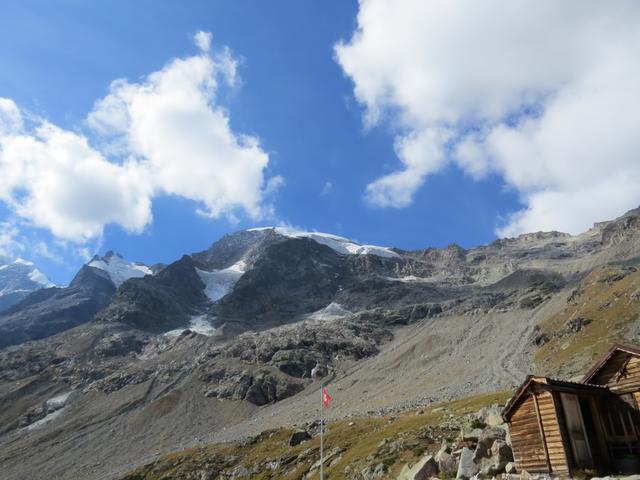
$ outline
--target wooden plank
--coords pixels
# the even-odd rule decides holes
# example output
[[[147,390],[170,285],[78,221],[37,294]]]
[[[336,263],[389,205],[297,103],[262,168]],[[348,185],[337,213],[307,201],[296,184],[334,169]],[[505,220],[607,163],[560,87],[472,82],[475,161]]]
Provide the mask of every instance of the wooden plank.
[[[563,430],[563,423],[561,419],[557,394],[551,394],[551,398],[555,408],[555,420],[560,432],[560,438],[562,445],[562,450],[564,454],[563,460],[558,462],[557,467],[558,471],[566,472],[566,476],[571,476],[572,472],[567,453],[567,444],[565,436],[565,432]]]
[[[536,394],[532,395],[534,404],[535,405],[536,413],[539,425],[540,433],[542,440],[546,461],[548,468],[548,473],[551,473],[552,471],[551,465],[547,448],[545,434],[539,410],[537,396]]]

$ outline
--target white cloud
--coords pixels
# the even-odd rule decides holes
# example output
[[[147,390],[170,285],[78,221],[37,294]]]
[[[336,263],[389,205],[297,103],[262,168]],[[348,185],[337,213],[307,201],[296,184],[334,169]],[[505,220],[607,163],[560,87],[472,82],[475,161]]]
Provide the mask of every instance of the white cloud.
[[[23,126],[22,117],[16,104],[12,100],[0,97],[0,136],[9,135],[17,131],[21,130]]]
[[[540,229],[566,230],[575,233],[588,228],[593,221],[608,219],[640,204],[640,144],[636,138],[640,127],[640,29],[640,4],[631,0],[611,3],[584,0],[505,2],[494,0],[482,2],[456,0],[446,1],[405,0],[401,2],[362,0],[358,16],[358,28],[349,42],[336,45],[336,59],[353,82],[356,99],[366,108],[365,122],[371,126],[388,119],[400,130],[395,147],[403,168],[370,183],[364,197],[374,205],[402,208],[408,205],[428,174],[435,173],[450,161],[478,180],[492,172],[500,174],[508,185],[518,192],[527,208],[513,214],[499,233],[509,235]]]
[[[199,31],[194,35],[194,40],[199,49],[207,53],[210,49],[211,45],[212,36],[210,32]]]
[[[198,202],[200,212],[212,217],[226,215],[231,219],[241,210],[255,219],[272,210],[265,197],[283,183],[280,177],[268,180],[263,175],[269,159],[255,137],[237,134],[230,127],[228,113],[215,102],[220,80],[232,83],[236,80],[236,62],[227,49],[218,54],[210,54],[210,34],[199,31],[194,40],[203,52],[199,55],[171,61],[162,69],[149,75],[138,84],[118,79],[111,84],[109,95],[97,101],[87,120],[102,146],[92,146],[84,134],[63,129],[43,120],[25,122],[26,117],[10,99],[0,99],[0,198],[20,217],[51,231],[56,237],[81,242],[101,236],[105,225],[116,224],[131,232],[140,232],[152,221],[151,204],[156,195],[175,195]]]

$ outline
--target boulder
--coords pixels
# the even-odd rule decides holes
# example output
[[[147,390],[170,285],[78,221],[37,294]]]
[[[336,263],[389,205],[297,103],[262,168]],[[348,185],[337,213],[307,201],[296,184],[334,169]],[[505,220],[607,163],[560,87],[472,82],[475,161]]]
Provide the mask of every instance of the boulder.
[[[458,461],[452,454],[451,448],[447,444],[444,440],[440,449],[436,454],[434,458],[438,464],[439,472],[447,476],[453,476],[457,471],[458,465]]]
[[[513,453],[511,448],[505,441],[501,440],[496,440],[493,444],[491,451],[491,458],[493,459],[498,463],[503,463],[506,467],[506,464],[514,460]]]
[[[491,447],[487,450],[483,456],[478,456],[479,453],[477,449],[474,455],[474,461],[480,466],[480,473],[484,476],[493,476],[505,472],[507,464],[513,460],[512,450],[506,443],[504,440],[496,439],[492,441]],[[482,445],[482,443],[478,443],[478,448]]]
[[[305,430],[300,430],[293,433],[290,438],[289,443],[290,446],[296,446],[303,442],[311,439],[311,435]]]
[[[483,432],[482,428],[462,427],[459,437],[461,441],[466,442],[477,442]]]
[[[439,472],[446,475],[448,477],[452,476],[457,473],[458,465],[458,461],[453,455],[449,453],[444,452],[439,455],[438,461],[437,459]]]
[[[501,425],[505,423],[501,415],[502,411],[502,407],[498,404],[494,404],[489,407],[482,408],[476,415],[476,418],[481,421],[486,425],[490,427],[495,427]]]
[[[516,473],[516,467],[514,462],[508,462],[505,467],[505,473],[509,474],[513,474]]]
[[[474,452],[470,449],[466,447],[463,447],[460,455],[460,459],[456,476],[456,479],[468,480],[478,473],[479,470],[477,465],[473,460],[474,456]]]
[[[412,466],[406,464],[397,480],[426,480],[432,477],[437,476],[439,472],[438,464],[433,455],[428,455]]]

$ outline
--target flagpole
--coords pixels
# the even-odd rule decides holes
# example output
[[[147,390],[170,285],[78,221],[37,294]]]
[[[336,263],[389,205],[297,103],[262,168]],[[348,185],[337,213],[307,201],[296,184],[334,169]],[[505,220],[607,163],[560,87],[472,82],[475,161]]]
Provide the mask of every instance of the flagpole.
[[[323,480],[323,422],[324,414],[323,416],[324,404],[324,397],[323,399],[324,391],[324,384],[322,381],[320,390],[321,396],[321,400],[320,411],[321,415],[320,430],[320,480]]]

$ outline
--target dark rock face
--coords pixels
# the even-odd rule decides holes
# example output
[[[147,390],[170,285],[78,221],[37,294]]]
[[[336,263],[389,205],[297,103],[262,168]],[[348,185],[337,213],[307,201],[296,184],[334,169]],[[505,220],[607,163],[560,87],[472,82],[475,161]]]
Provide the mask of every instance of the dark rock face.
[[[328,247],[317,243],[309,239],[288,239],[267,247],[251,268],[240,278],[233,291],[219,302],[217,312],[223,319],[249,321],[247,327],[258,329],[288,322],[300,314],[309,313],[320,309],[329,304],[339,288],[341,278],[343,258]]]
[[[335,358],[340,355],[343,359],[358,360],[378,353],[378,346],[391,339],[391,332],[382,325],[368,319],[360,321],[316,322],[310,321],[278,328],[267,332],[242,334],[229,344],[211,349],[199,361],[199,380],[208,385],[207,396],[247,401],[257,405],[272,403],[296,394],[310,382],[317,365],[323,365],[326,375]]]
[[[296,446],[303,442],[311,439],[312,438],[310,434],[305,430],[300,430],[293,433],[290,438],[289,443],[290,446]]]
[[[206,392],[206,396],[235,400],[243,400],[259,406],[275,402],[294,395],[304,389],[305,383],[295,380],[272,369],[262,368],[252,372],[247,369],[235,374],[225,370],[223,376],[224,381],[218,383]]]
[[[0,315],[0,348],[32,340],[44,338],[86,322],[92,318],[95,313],[108,305],[115,291],[115,286],[104,272],[93,267],[83,266],[67,288],[52,288],[36,291]]]
[[[115,322],[123,323],[138,329],[153,332],[163,332],[186,325],[190,316],[199,312],[208,301],[204,293],[204,286],[194,267],[192,259],[185,255],[178,261],[161,270],[157,275],[140,278],[132,278],[122,284],[110,305],[96,317],[96,321]]]
[[[261,255],[265,248],[279,240],[276,234],[271,230],[248,230],[226,235],[217,241],[208,249],[202,252],[192,254],[191,256],[195,265],[199,268],[206,270],[223,269],[243,259],[249,263],[253,263],[254,260]]]

